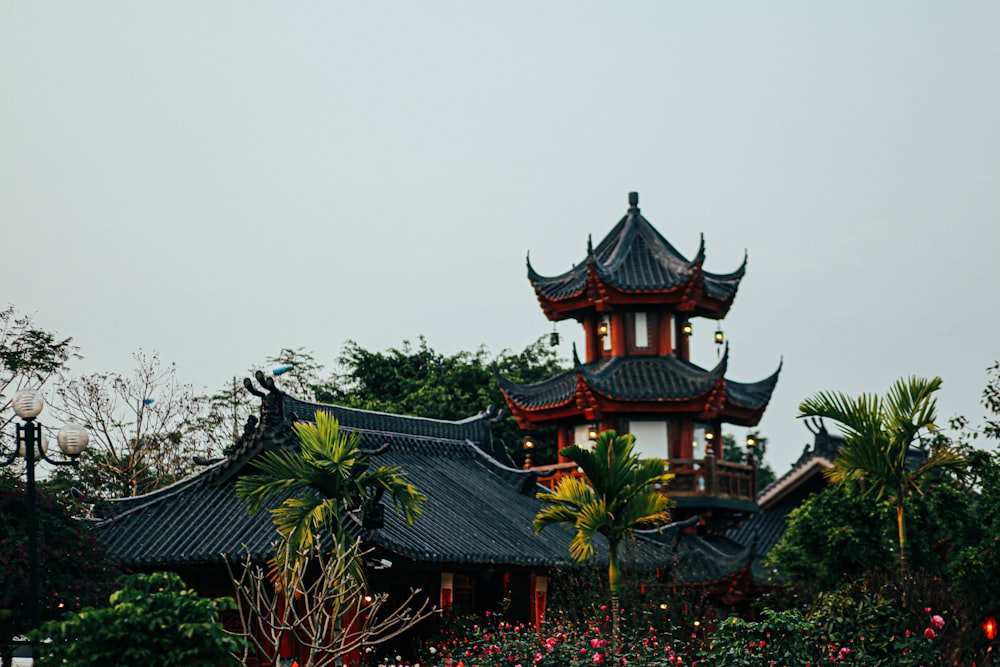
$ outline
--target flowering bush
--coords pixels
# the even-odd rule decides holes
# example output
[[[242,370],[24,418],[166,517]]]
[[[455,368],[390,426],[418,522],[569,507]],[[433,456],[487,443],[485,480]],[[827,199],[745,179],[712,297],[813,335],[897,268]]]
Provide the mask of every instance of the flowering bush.
[[[668,632],[661,632],[655,627],[641,623],[644,615],[630,614],[623,609],[622,638],[616,645],[611,638],[610,619],[605,615],[597,620],[583,622],[553,621],[536,630],[521,623],[509,623],[496,616],[488,616],[485,622],[466,619],[452,619],[441,640],[428,644],[421,664],[428,667],[591,667],[598,665],[607,667],[637,665],[655,667],[685,662],[678,651],[684,647]]]
[[[916,614],[901,611],[895,602],[879,595],[872,595],[863,589],[850,587],[837,591],[821,594],[807,613],[796,609],[781,611],[764,610],[762,621],[748,622],[735,618],[725,621],[698,655],[697,663],[703,667],[805,667],[831,664],[844,665],[858,664],[903,667],[944,665],[939,634],[947,626],[944,617],[929,607]]]
[[[537,630],[523,624],[506,622],[499,615],[488,615],[485,619],[451,618],[441,638],[427,644],[419,664],[425,667],[662,667],[673,664],[694,667],[817,667],[821,665],[878,665],[882,667],[929,667],[950,663],[941,647],[950,631],[947,612],[928,607],[906,612],[894,598],[872,593],[864,585],[854,585],[819,595],[806,609],[764,610],[759,621],[746,621],[735,617],[720,622],[711,633],[702,634],[697,627],[680,628],[650,613],[632,612],[623,614],[622,637],[616,646],[611,640],[608,620],[602,609],[591,621],[554,621]]]

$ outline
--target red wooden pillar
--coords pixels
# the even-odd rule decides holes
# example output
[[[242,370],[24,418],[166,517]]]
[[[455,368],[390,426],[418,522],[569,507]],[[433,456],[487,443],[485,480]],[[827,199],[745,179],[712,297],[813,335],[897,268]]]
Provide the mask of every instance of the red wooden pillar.
[[[453,578],[453,573],[447,572],[441,572],[440,602],[440,606],[444,614],[450,614],[453,601],[453,591],[454,587]]]
[[[572,461],[560,453],[562,449],[573,444],[573,429],[570,427],[559,427],[558,432],[557,443],[558,463],[567,463]]]
[[[675,331],[676,331],[678,354],[679,359],[690,360],[690,346],[689,336],[683,332],[684,324],[688,319],[686,316],[682,315],[677,317]]]
[[[598,335],[597,329],[600,318],[599,314],[589,314],[584,317],[583,324],[586,336],[586,348],[585,353],[586,357],[585,361],[589,362],[600,358],[602,344],[602,337]]]
[[[694,453],[693,440],[694,434],[693,423],[689,420],[685,419],[680,422],[679,429],[679,458],[684,459],[690,459],[694,458]]]
[[[673,319],[671,315],[667,313],[663,313],[658,318],[658,333],[656,354],[661,355],[673,354],[673,338],[671,328]]]
[[[532,575],[531,579],[530,602],[530,622],[533,627],[537,628],[544,622],[545,618],[547,590],[547,577],[542,575]]]
[[[624,313],[620,311],[612,312],[610,320],[611,350],[612,356],[624,356],[626,352],[625,320]]]

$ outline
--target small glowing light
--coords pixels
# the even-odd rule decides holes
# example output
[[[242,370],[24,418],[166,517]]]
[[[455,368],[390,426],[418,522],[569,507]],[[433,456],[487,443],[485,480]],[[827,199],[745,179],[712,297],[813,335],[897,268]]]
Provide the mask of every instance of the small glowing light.
[[[693,329],[692,325],[690,321],[685,321],[682,327],[682,331],[684,335],[688,336],[692,335]]]
[[[693,624],[695,628],[700,627],[700,622],[699,620],[695,620]]]
[[[598,430],[596,425],[590,425],[588,428],[588,440],[598,440]]]
[[[715,343],[718,345],[722,345],[724,341],[724,336],[723,332],[721,328],[716,330],[714,337]]]
[[[529,436],[525,436],[523,440],[523,448],[529,450],[535,448],[535,443],[533,439]]]
[[[601,321],[603,322],[599,323],[597,331],[599,336],[604,336],[608,334],[609,326],[606,321]]]
[[[666,603],[661,603],[659,606],[661,610],[667,610],[669,607],[670,606]]]
[[[712,441],[714,438],[714,433],[712,432],[708,432],[704,435],[707,441]]]
[[[996,639],[998,627],[997,619],[991,616],[984,621],[982,626],[985,635],[989,641]]]
[[[370,595],[365,595],[364,598],[364,603],[367,604],[371,604],[373,601],[373,597]]]
[[[755,439],[751,436],[746,437],[746,447],[748,448],[752,448],[756,447],[757,443]]]

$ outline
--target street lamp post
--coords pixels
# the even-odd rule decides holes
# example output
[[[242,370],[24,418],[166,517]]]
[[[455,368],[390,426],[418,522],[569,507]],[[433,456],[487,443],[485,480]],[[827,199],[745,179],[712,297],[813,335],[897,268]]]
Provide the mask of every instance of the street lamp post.
[[[35,466],[41,459],[55,466],[77,465],[76,457],[88,447],[89,434],[83,427],[73,423],[64,425],[57,435],[58,445],[68,460],[53,460],[47,456],[47,442],[40,424],[34,421],[45,405],[40,392],[33,389],[24,389],[16,393],[12,399],[12,406],[17,416],[24,420],[24,424],[16,424],[15,450],[4,461],[0,462],[0,467],[10,466],[20,456],[24,457],[26,465],[26,476],[29,590],[30,629],[37,629],[40,625],[41,610],[40,603],[40,577],[39,569],[37,504],[35,485]]]

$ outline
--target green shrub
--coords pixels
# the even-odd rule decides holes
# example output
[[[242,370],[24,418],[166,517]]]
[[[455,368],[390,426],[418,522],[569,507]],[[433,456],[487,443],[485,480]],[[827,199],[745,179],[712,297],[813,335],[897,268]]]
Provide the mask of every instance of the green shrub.
[[[68,615],[62,620],[47,622],[31,636],[39,645],[38,666],[89,667],[96,665],[142,665],[146,667],[178,667],[192,665],[230,666],[239,664],[231,654],[242,647],[242,640],[226,632],[219,618],[222,612],[235,606],[231,598],[207,599],[186,588],[181,578],[175,573],[158,572],[121,578],[121,589],[110,595],[110,607],[85,609]]]

